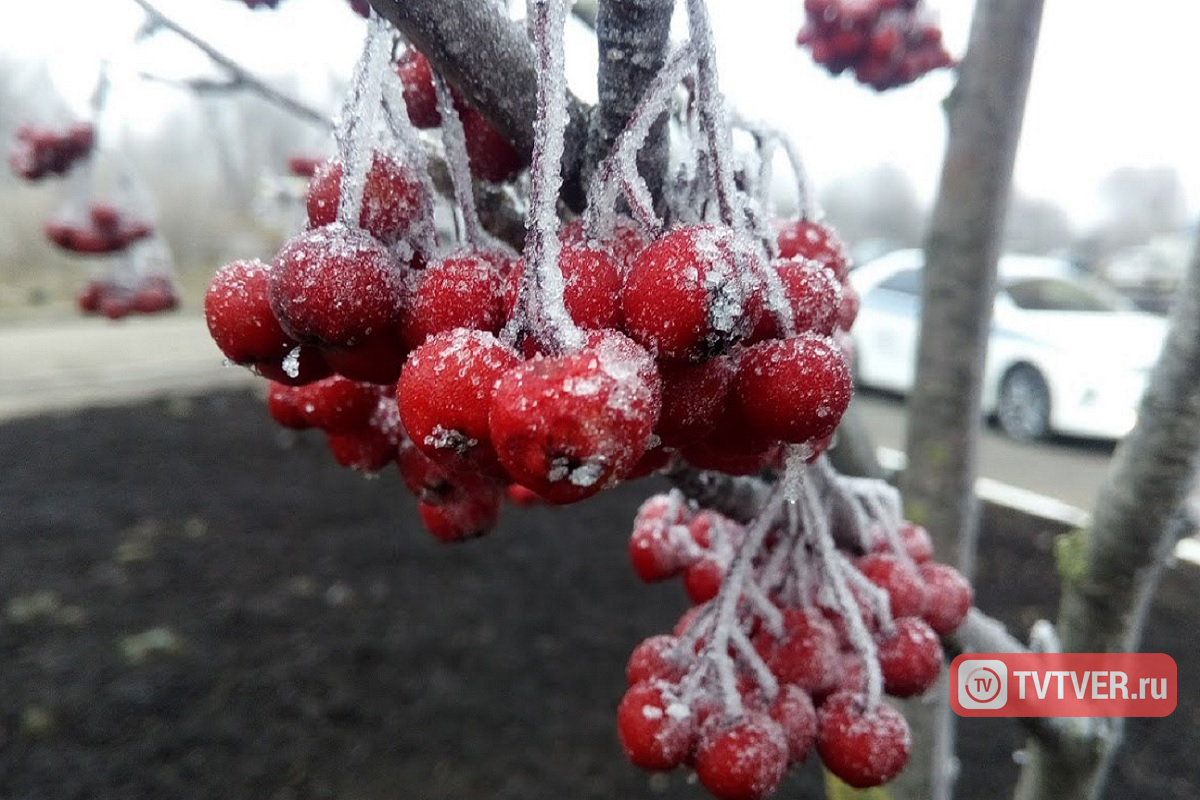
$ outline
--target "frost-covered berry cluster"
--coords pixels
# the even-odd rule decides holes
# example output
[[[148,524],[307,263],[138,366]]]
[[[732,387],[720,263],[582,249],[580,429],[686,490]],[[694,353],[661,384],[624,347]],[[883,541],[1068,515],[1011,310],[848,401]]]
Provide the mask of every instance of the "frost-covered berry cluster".
[[[719,90],[704,1],[688,0],[689,37],[668,55],[609,154],[593,166],[582,215],[570,215],[560,205],[567,104],[562,62],[566,0],[530,0],[528,21],[538,68],[538,113],[531,159],[489,144],[470,131],[481,116],[413,49],[400,50],[388,23],[373,18],[338,133],[338,157],[311,171],[307,228],[287,242],[271,262],[239,261],[220,269],[205,298],[209,330],[226,357],[270,379],[270,415],[286,427],[322,429],[339,464],[372,472],[395,461],[431,535],[447,543],[477,537],[494,527],[504,502],[570,504],[652,472],[669,475],[681,489],[649,499],[636,518],[629,551],[637,574],[650,582],[680,576],[694,604],[671,635],[652,637],[634,650],[617,719],[621,738],[632,763],[658,771],[688,764],[714,796],[753,800],[773,793],[788,768],[816,749],[829,769],[854,786],[874,785],[894,778],[908,757],[908,726],[881,695],[910,696],[925,691],[941,670],[940,635],[958,626],[971,602],[970,586],[951,568],[933,563],[925,531],[903,521],[897,496],[886,484],[837,476],[824,456],[851,398],[849,330],[858,309],[844,246],[815,210],[795,149],[775,132],[730,117]],[[472,181],[509,181],[526,191],[526,240],[519,254],[487,233],[474,204]],[[792,168],[802,209],[798,219],[775,219],[768,191],[774,155],[782,150]],[[655,121],[662,118],[677,158],[653,181],[637,161]],[[435,194],[424,150],[437,128],[452,187],[445,198]],[[755,144],[748,152],[731,145],[735,126]],[[435,214],[449,210],[455,225],[435,225]]]
[[[953,66],[954,60],[943,46],[941,30],[932,15],[923,9],[921,0],[804,0],[806,20],[797,37],[797,44],[809,48],[814,61],[836,76],[849,69],[859,82],[881,91],[909,84],[932,70]]]
[[[853,787],[875,786],[894,778],[906,764],[909,747],[909,730],[901,714],[880,700],[881,693],[907,698],[927,691],[943,669],[940,636],[955,630],[965,617],[973,599],[969,583],[953,568],[930,560],[933,547],[924,529],[902,519],[895,494],[876,482],[841,478],[822,460],[806,468],[803,451],[792,454],[784,478],[772,487],[756,484],[753,501],[730,504],[730,482],[689,502],[679,490],[649,498],[638,511],[630,541],[630,557],[636,573],[647,582],[681,577],[692,603],[671,634],[649,637],[633,651],[627,669],[628,689],[617,714],[621,740],[632,763],[654,771],[689,766],[712,793],[721,798],[763,798],[775,791],[788,767],[803,761],[815,750],[828,770]]]
[[[169,251],[157,235],[148,211],[130,191],[131,176],[123,170],[120,188],[107,194],[98,191],[93,162],[97,147],[96,127],[90,122],[77,122],[61,130],[27,124],[18,127],[8,159],[11,170],[24,181],[37,182],[52,177],[66,177],[69,181],[69,196],[65,205],[43,225],[43,234],[48,241],[71,255],[92,257],[96,263],[87,282],[79,290],[76,300],[79,310],[86,314],[100,314],[114,319],[137,313],[157,313],[175,308],[178,303]],[[94,105],[98,111],[106,94],[107,80],[102,73]]]
[[[95,132],[91,123],[75,123],[62,131],[37,127],[27,124],[19,126],[15,133],[15,140],[8,157],[10,167],[17,176],[28,181],[38,181],[48,176],[66,174],[74,164],[90,155],[95,142]]]

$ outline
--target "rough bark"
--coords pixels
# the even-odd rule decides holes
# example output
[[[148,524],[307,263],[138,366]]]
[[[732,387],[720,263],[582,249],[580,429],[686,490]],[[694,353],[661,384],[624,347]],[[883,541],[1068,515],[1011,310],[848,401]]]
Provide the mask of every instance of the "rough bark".
[[[1065,652],[1103,652],[1136,650],[1140,642],[1145,609],[1176,541],[1189,527],[1181,508],[1194,485],[1200,445],[1200,237],[1171,317],[1170,332],[1139,408],[1137,425],[1117,450],[1093,512],[1092,526],[1060,542],[1059,570],[1064,583],[1057,626]],[[1081,800],[1099,797],[1120,738],[1112,737],[1078,748],[1051,747],[1034,739],[1029,745],[1030,761],[1022,775],[1015,796],[1020,800]]]
[[[981,423],[981,383],[999,258],[1013,170],[1044,0],[979,0],[975,8],[967,50],[960,66],[957,85],[948,100],[948,144],[927,240],[916,385],[908,403],[907,466],[900,481],[909,518],[928,527],[940,558],[958,565],[970,575],[980,510],[974,490],[977,446]],[[942,757],[953,750],[953,717],[935,713],[928,704],[908,703],[905,709],[914,730],[914,751],[909,765],[896,783],[897,796],[941,800],[952,795],[953,759]]]
[[[536,114],[536,75],[533,52],[523,28],[506,17],[496,3],[473,0],[370,0],[374,9],[394,24],[465,97],[494,125],[499,133],[527,158],[532,156]],[[573,96],[568,102],[569,120],[566,132],[563,162],[564,183],[563,200],[577,210],[582,207],[583,194],[579,182],[588,122],[588,109]]]
[[[620,133],[625,127],[650,82],[665,63],[675,0],[600,0],[596,20],[598,55],[598,103],[591,115],[584,165],[583,181],[586,186],[592,167],[608,154]],[[665,116],[656,122],[638,156],[640,170],[653,197],[659,197],[667,161],[667,141],[664,134]]]

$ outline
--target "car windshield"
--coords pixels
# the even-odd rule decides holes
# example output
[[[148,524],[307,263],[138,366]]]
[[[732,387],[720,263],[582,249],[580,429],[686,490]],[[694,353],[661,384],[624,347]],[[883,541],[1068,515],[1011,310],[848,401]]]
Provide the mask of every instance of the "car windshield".
[[[1131,306],[1124,298],[1104,287],[1067,279],[1048,277],[1009,280],[1004,286],[1004,290],[1018,308],[1025,310],[1081,312],[1112,312],[1128,310]]]

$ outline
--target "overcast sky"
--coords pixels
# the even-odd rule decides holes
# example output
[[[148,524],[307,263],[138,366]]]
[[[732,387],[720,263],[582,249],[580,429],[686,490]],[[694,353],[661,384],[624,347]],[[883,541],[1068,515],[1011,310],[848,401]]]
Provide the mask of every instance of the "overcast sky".
[[[1061,204],[1084,226],[1095,218],[1095,182],[1115,165],[1172,166],[1181,173],[1193,211],[1200,208],[1200,113],[1190,107],[1192,94],[1183,81],[1200,74],[1200,49],[1194,45],[1200,26],[1200,2],[1187,0],[1048,0],[1017,168],[1018,189]],[[710,0],[718,41],[721,78],[727,94],[744,114],[791,130],[818,185],[889,159],[905,168],[926,200],[934,192],[944,144],[944,123],[940,103],[953,84],[949,72],[935,73],[914,85],[879,95],[846,78],[831,79],[792,43],[803,17],[802,0]],[[174,76],[207,71],[207,60],[168,32],[132,50],[129,43],[142,12],[128,0],[57,0],[53,3],[1,0],[0,51],[49,61],[57,86],[80,111],[84,111],[99,59],[107,57],[120,65],[112,111],[136,129],[152,129],[162,110],[187,100],[177,92],[130,77],[136,67]],[[252,69],[266,76],[299,71],[316,102],[325,98],[330,74],[347,74],[361,41],[362,23],[337,0],[285,0],[277,11],[251,11],[233,0],[158,0],[158,7]],[[927,0],[927,6],[940,15],[950,52],[960,56],[965,46],[972,4],[966,0]],[[595,57],[591,52],[573,59],[576,90],[587,95]]]

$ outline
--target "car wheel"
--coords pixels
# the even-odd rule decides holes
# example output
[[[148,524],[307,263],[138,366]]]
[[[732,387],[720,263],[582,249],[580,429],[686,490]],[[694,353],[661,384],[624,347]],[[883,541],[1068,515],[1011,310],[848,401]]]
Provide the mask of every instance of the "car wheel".
[[[1023,441],[1031,441],[1043,438],[1049,433],[1051,400],[1049,389],[1044,378],[1036,369],[1028,366],[1018,366],[1010,371],[1003,380],[997,405],[996,416],[1001,429],[1011,438]]]

